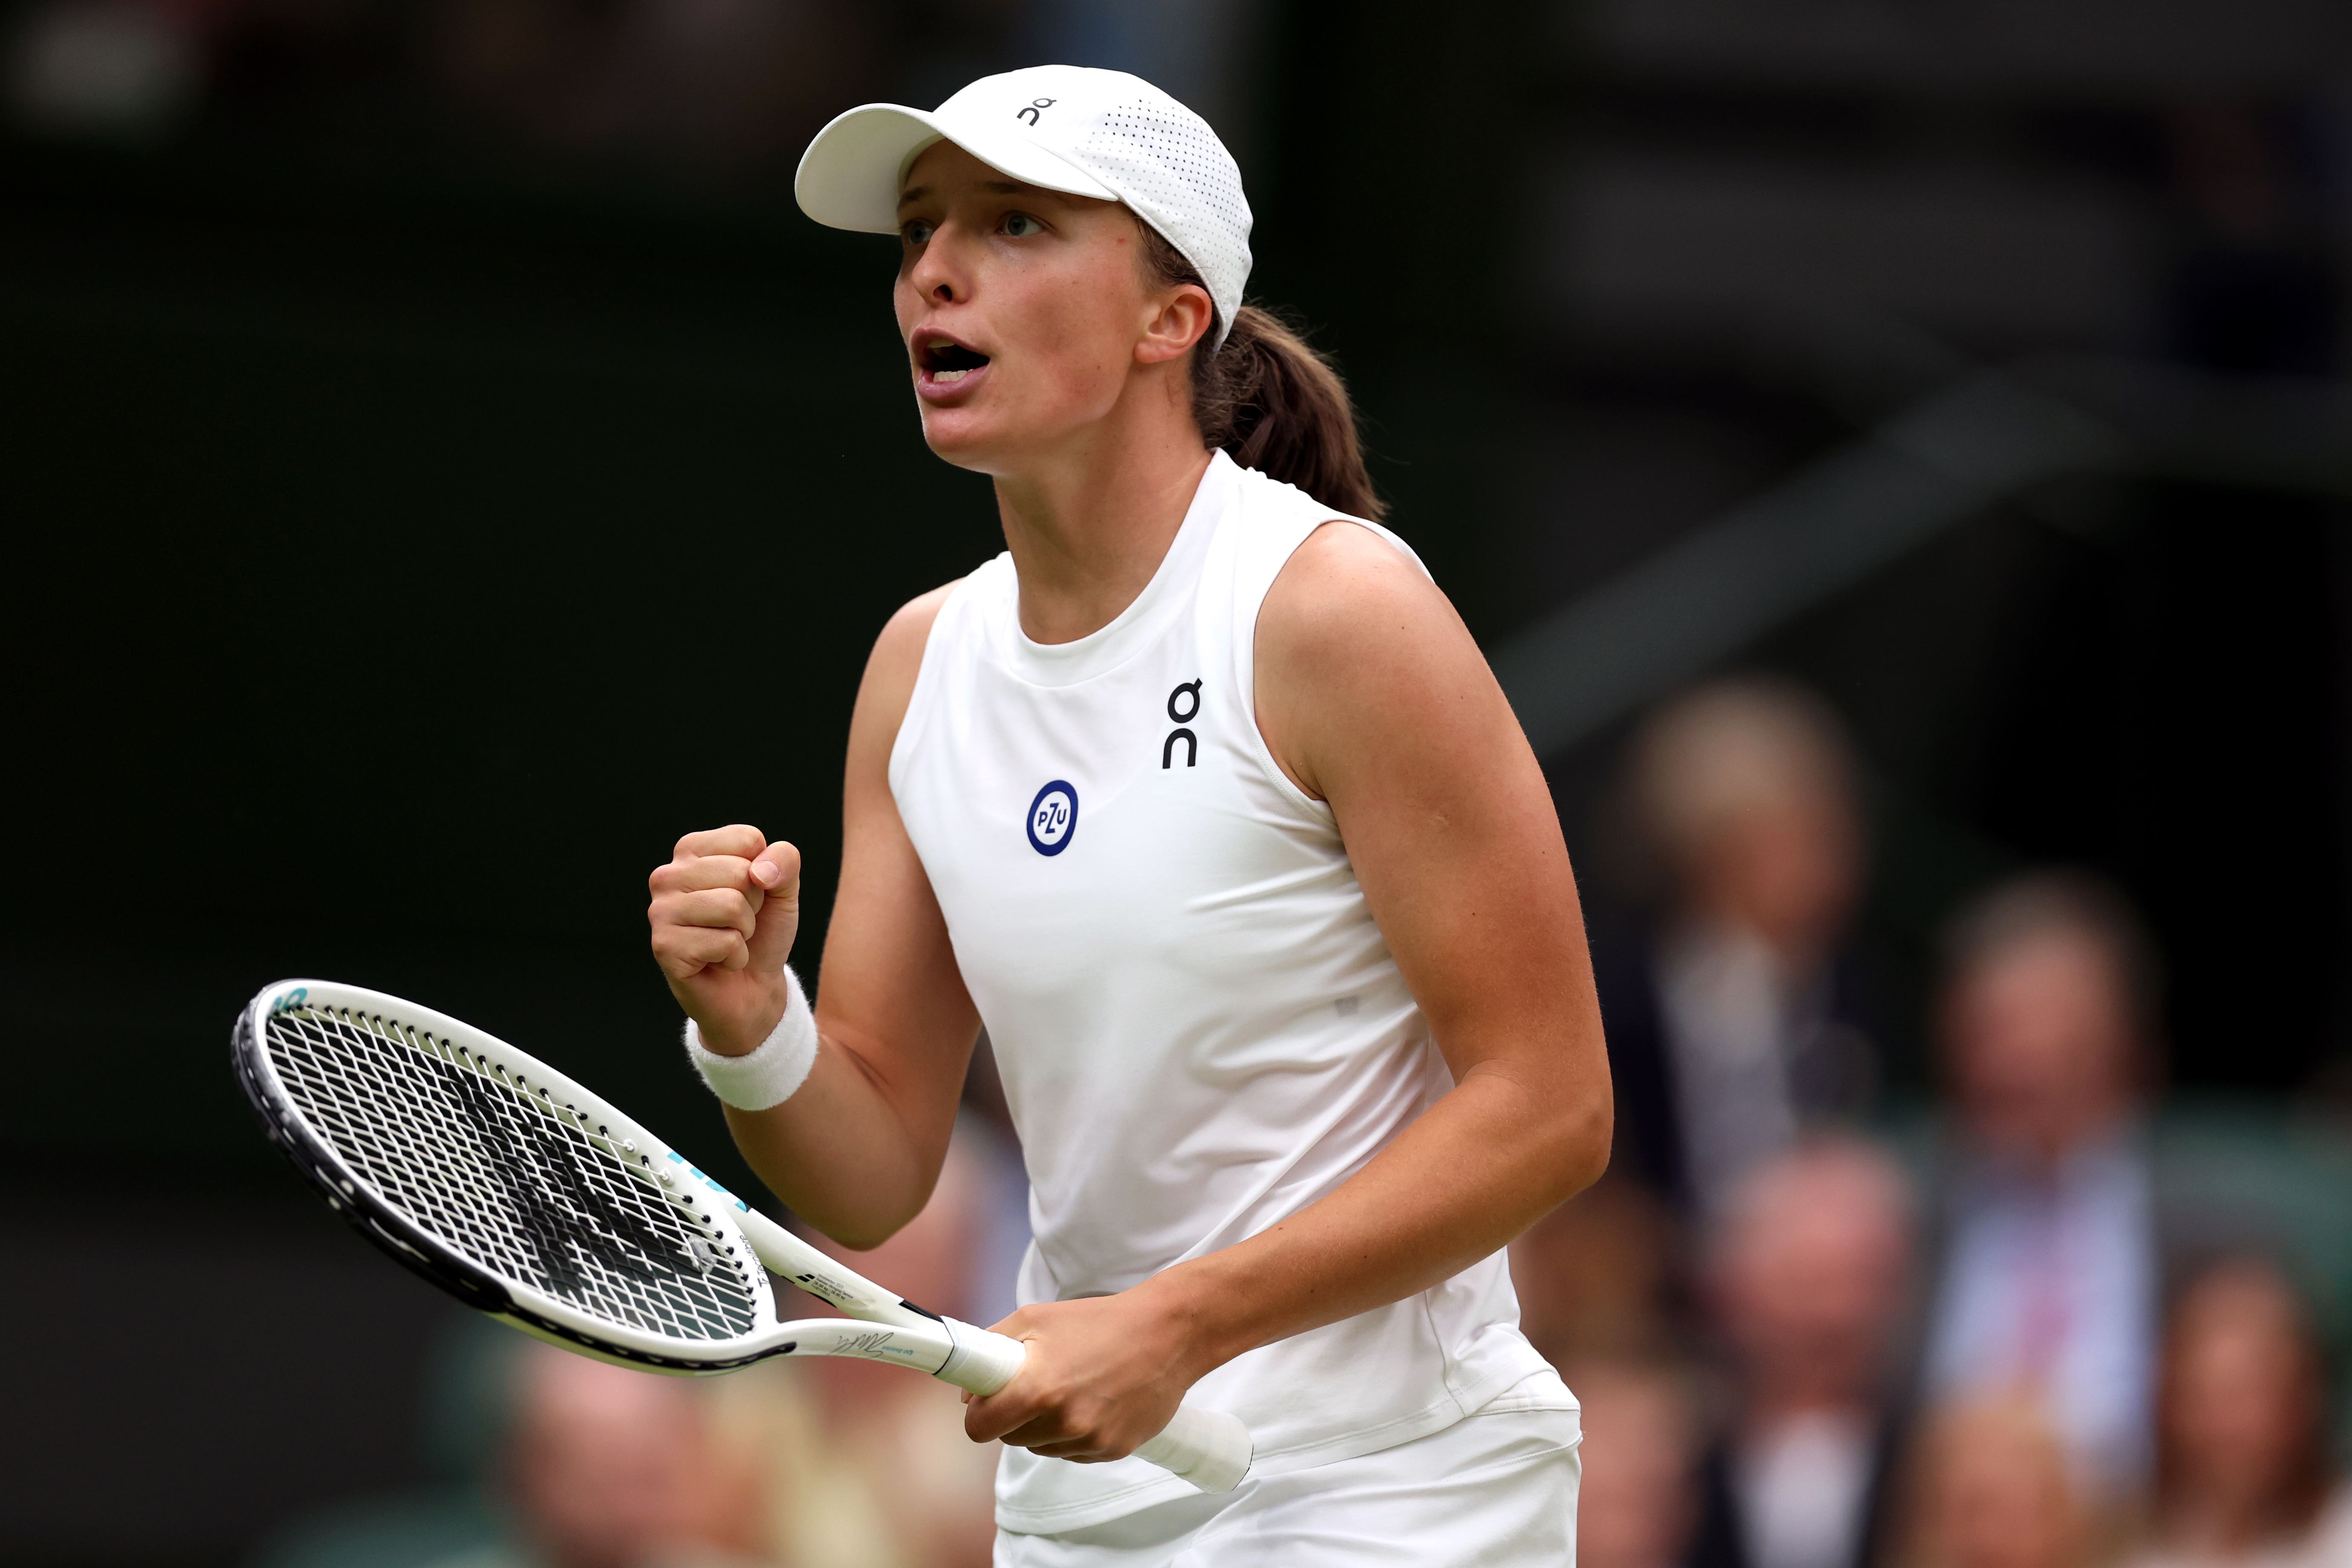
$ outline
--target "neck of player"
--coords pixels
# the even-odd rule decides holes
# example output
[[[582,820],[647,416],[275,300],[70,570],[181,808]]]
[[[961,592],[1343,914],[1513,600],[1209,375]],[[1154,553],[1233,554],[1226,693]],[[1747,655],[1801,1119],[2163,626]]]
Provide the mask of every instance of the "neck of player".
[[[1189,384],[1181,362],[1165,368],[1179,373],[1135,375],[1111,410],[1015,471],[994,478],[1001,521],[1018,578],[1020,625],[1024,635],[1042,645],[1072,642],[1109,625],[1149,584],[1180,530],[1213,455],[1204,448],[1190,408]]]

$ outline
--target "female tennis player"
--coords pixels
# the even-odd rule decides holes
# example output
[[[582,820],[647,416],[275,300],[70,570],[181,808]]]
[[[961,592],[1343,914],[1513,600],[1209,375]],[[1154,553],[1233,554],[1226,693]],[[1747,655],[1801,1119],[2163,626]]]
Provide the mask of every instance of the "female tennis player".
[[[998,1563],[1538,1564],[1571,1561],[1579,1427],[1574,1399],[1519,1333],[1504,1245],[1601,1172],[1610,1148],[1611,1096],[1577,894],[1545,780],[1476,645],[1409,548],[1381,525],[1345,391],[1327,363],[1243,297],[1251,218],[1234,161],[1200,117],[1134,76],[1052,66],[978,80],[932,112],[871,105],[837,118],[809,147],[795,188],[816,221],[900,237],[895,306],[928,444],[941,458],[993,478],[1006,552],[897,612],[872,649],[847,742],[845,859],[814,1013],[785,962],[798,932],[798,852],[742,825],[688,835],[651,879],[652,948],[689,1018],[688,1040],[751,1165],[800,1216],[851,1247],[877,1245],[921,1209],[940,1172],[978,1027],[990,1031],[1032,1182],[1034,1237],[1003,1332],[1027,1342],[1028,1361],[1003,1391],[968,1404],[969,1435],[1001,1439]],[[1232,1494],[1204,1495],[1129,1455],[1187,1398],[1241,1416],[1257,1441],[1252,1477]],[[1377,267],[1378,215],[1368,214],[1349,262]]]

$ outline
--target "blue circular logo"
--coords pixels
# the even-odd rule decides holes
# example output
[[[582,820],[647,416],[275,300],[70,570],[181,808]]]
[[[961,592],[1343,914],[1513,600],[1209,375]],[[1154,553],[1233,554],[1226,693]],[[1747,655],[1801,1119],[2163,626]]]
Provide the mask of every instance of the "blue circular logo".
[[[1077,795],[1073,784],[1057,779],[1044,785],[1034,799],[1029,809],[1025,825],[1029,842],[1039,854],[1049,857],[1060,854],[1074,837],[1078,807]]]

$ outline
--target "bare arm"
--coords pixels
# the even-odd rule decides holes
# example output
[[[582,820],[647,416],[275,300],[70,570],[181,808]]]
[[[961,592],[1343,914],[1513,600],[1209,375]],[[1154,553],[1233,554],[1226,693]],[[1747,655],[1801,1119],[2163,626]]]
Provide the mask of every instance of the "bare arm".
[[[887,761],[912,690],[930,625],[949,590],[944,587],[903,607],[884,629],[869,659],[854,712],[845,771],[844,863],[815,1016],[822,1043],[807,1081],[785,1101],[762,1112],[726,1111],[736,1142],[766,1184],[814,1226],[852,1247],[877,1245],[922,1209],[940,1172],[979,1021],[951,954],[945,921],[887,787]],[[769,843],[757,828],[740,826],[688,835],[650,879],[653,948],[673,991],[712,1051],[737,1056],[757,1047],[782,1016],[785,996],[781,971],[798,931],[799,854],[789,843]]]
[[[1451,605],[1402,556],[1363,529],[1326,526],[1295,553],[1265,600],[1257,629],[1258,718],[1277,760],[1300,788],[1330,803],[1372,911],[1452,1069],[1456,1085],[1356,1175],[1317,1204],[1247,1241],[1169,1269],[1120,1296],[1024,1308],[1001,1327],[1031,1342],[1031,1360],[1013,1384],[969,1410],[966,1428],[1076,1459],[1116,1458],[1158,1429],[1193,1380],[1244,1351],[1412,1295],[1486,1256],[1599,1175],[1607,1162],[1612,1116],[1609,1077],[1577,894],[1548,788],[1506,700]]]

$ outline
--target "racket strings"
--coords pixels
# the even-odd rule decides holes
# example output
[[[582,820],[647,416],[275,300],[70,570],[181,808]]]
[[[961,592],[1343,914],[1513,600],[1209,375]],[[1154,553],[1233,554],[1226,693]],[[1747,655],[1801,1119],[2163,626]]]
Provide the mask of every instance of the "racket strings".
[[[630,1164],[631,1156],[500,1067],[395,1023],[306,1009],[271,1016],[267,1037],[271,1060],[294,1105],[355,1172],[412,1221],[480,1266],[608,1320],[672,1338],[705,1341],[749,1333],[757,1322],[756,1300],[735,1259]]]

